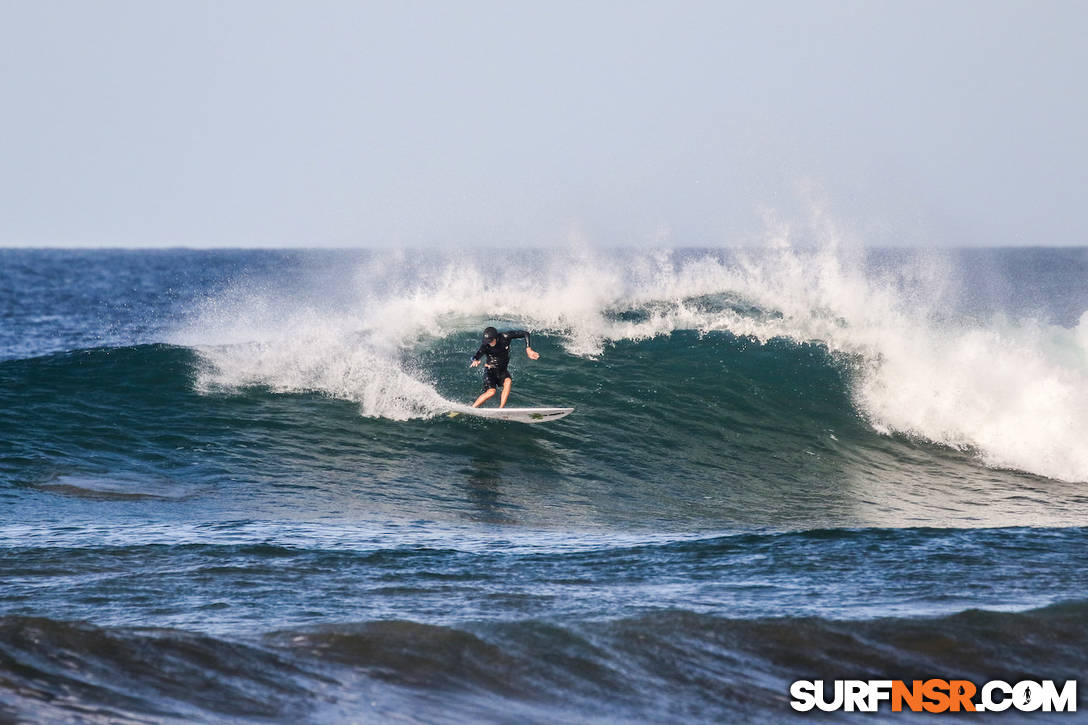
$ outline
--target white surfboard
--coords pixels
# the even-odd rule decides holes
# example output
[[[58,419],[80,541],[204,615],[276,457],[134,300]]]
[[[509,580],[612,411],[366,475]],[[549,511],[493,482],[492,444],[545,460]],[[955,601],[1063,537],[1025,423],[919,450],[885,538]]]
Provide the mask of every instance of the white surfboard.
[[[505,408],[489,407],[473,408],[469,406],[457,406],[452,410],[451,415],[464,414],[473,416],[532,424],[557,420],[566,416],[573,412],[574,408],[570,407],[536,408]]]

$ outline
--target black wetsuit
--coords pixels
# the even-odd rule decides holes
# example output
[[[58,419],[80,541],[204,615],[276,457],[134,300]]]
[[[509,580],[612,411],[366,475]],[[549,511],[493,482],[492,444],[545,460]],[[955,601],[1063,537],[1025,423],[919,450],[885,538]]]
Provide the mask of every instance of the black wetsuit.
[[[502,386],[504,380],[511,378],[508,369],[510,354],[510,347],[512,339],[525,338],[527,348],[531,348],[531,338],[529,332],[521,330],[514,330],[498,333],[495,346],[483,342],[472,358],[476,361],[486,354],[484,381],[484,391]]]

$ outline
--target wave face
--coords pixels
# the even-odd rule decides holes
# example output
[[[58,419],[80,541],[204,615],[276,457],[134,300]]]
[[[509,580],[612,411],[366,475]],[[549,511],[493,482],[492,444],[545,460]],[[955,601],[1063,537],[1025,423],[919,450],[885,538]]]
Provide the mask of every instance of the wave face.
[[[760,250],[573,250],[517,253],[0,251],[0,684],[0,722],[345,722],[411,717],[428,722],[781,721],[791,680],[854,677],[1074,678],[1087,669],[1084,593],[1088,583],[1088,250],[964,250],[939,253],[846,248],[830,230],[819,248],[801,250],[775,240]],[[467,367],[483,326],[531,329],[540,360],[530,362],[514,342],[512,405],[574,405],[576,413],[556,423],[528,427],[446,414],[452,401],[470,402],[480,390],[481,372]]]
[[[444,396],[471,397],[471,388],[452,374],[485,324],[517,325],[538,331],[561,356],[530,375],[562,373],[572,384],[563,388],[534,387],[532,391],[576,403],[597,392],[589,377],[599,374],[601,390],[639,391],[648,385],[684,389],[706,383],[698,374],[725,379],[708,389],[689,391],[711,404],[759,403],[752,391],[739,388],[738,373],[765,355],[786,374],[799,356],[781,346],[816,346],[826,359],[794,389],[788,376],[753,381],[780,399],[823,383],[819,375],[845,377],[834,385],[849,397],[849,409],[877,433],[898,434],[972,453],[992,468],[1012,468],[1065,481],[1088,481],[1088,316],[1083,280],[1072,277],[1047,309],[1030,282],[998,299],[986,298],[990,276],[963,281],[975,261],[969,253],[959,260],[922,255],[847,252],[833,246],[808,253],[785,247],[753,253],[689,252],[627,253],[575,252],[510,258],[504,266],[491,258],[378,256],[360,263],[348,274],[314,273],[301,290],[266,289],[267,282],[237,285],[174,335],[172,340],[198,349],[208,364],[199,381],[207,389],[260,385],[279,392],[312,391],[360,403],[363,414],[398,420],[444,412]],[[1083,250],[1053,253],[1052,269],[1033,270],[1039,285],[1054,286],[1048,272],[1067,261],[1087,267]],[[690,418],[687,398],[667,410]],[[630,413],[622,401],[607,410],[614,417]],[[824,413],[833,423],[841,410],[829,407]],[[989,266],[1011,263],[996,253]]]
[[[845,623],[815,618],[742,620],[681,612],[662,612],[610,621],[563,625],[535,621],[450,627],[394,620],[281,631],[246,640],[217,638],[167,630],[108,628],[36,618],[0,617],[0,663],[17,674],[5,680],[14,704],[53,721],[115,722],[121,720],[168,722],[321,721],[409,719],[443,724],[482,719],[495,722],[670,722],[678,718],[695,721],[808,722],[788,707],[789,683],[801,679],[819,679],[832,670],[844,679],[927,679],[939,671],[980,682],[999,677],[1009,681],[1077,678],[1082,673],[1088,603],[1082,600],[1022,613],[968,612],[923,622],[891,618]],[[998,653],[1011,649],[1018,653],[1012,660]],[[1088,701],[1081,691],[1078,710]]]

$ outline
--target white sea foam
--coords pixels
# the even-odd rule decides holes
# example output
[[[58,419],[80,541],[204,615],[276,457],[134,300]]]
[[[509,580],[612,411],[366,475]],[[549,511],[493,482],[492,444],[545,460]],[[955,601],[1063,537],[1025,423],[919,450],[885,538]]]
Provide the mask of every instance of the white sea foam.
[[[923,255],[882,275],[863,271],[862,253],[823,218],[806,235],[820,242],[815,248],[795,248],[788,228],[775,226],[766,249],[736,255],[682,253],[668,250],[609,252],[580,248],[496,259],[475,255],[377,253],[341,275],[351,289],[336,307],[320,306],[321,294],[308,294],[305,302],[241,285],[208,305],[175,339],[198,348],[208,364],[199,381],[204,388],[261,385],[279,391],[314,391],[360,403],[362,414],[397,419],[432,415],[449,407],[430,382],[408,364],[412,347],[492,322],[514,324],[557,336],[569,353],[589,357],[603,355],[614,341],[646,339],[679,330],[726,331],[764,341],[776,337],[818,342],[858,363],[854,402],[878,432],[901,433],[976,452],[988,465],[1013,468],[1063,480],[1088,481],[1088,313],[1071,329],[1005,316],[982,322],[948,316],[944,300],[955,291],[954,273],[937,255]],[[707,295],[729,296],[738,305],[701,305]]]

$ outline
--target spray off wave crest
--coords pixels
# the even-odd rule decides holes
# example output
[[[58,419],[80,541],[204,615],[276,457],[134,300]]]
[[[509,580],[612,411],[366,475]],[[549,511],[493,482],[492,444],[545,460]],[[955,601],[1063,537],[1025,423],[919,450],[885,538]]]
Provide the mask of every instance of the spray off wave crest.
[[[667,336],[674,331],[725,332],[763,343],[775,338],[822,344],[849,370],[852,398],[859,413],[881,434],[900,434],[976,453],[987,466],[1016,469],[1066,481],[1088,481],[1088,322],[1088,310],[1069,328],[1005,310],[966,314],[956,308],[959,273],[945,255],[918,253],[877,265],[865,250],[841,245],[834,230],[823,232],[824,244],[816,249],[795,248],[784,231],[766,248],[749,251],[597,251],[585,249],[528,252],[498,259],[485,254],[376,253],[324,268],[296,272],[290,282],[241,279],[230,292],[209,301],[173,341],[196,348],[206,363],[197,382],[205,390],[261,385],[276,392],[314,392],[359,403],[363,415],[397,419],[431,416],[449,408],[434,379],[416,360],[435,349],[460,366],[475,347],[479,330],[486,324],[525,327],[557,339],[568,354],[587,359],[606,357],[615,343]]]

